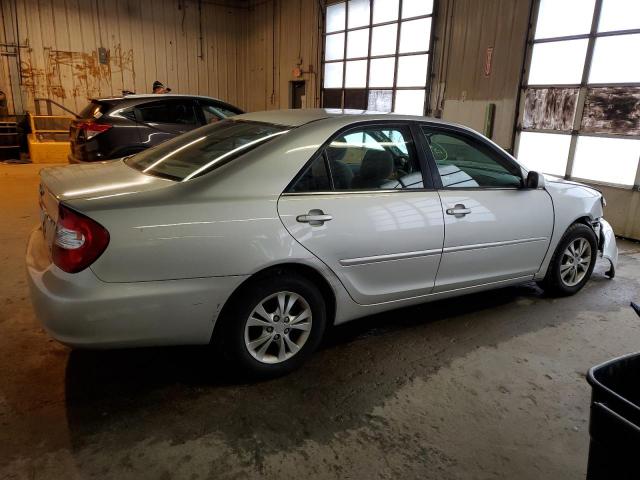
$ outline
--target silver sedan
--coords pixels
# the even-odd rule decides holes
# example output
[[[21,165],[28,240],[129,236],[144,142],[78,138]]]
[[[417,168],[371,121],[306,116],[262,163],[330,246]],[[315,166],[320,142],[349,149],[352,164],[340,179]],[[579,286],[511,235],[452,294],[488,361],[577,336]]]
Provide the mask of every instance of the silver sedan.
[[[40,197],[41,223],[29,238],[27,265],[33,302],[39,319],[54,338],[73,347],[110,347],[214,343],[228,358],[255,375],[280,375],[298,366],[318,346],[327,327],[393,308],[536,280],[550,293],[564,296],[579,291],[591,276],[599,251],[610,263],[609,277],[614,275],[618,253],[613,232],[603,217],[604,198],[593,188],[524,170],[505,150],[470,129],[427,118],[317,109],[261,112],[242,115],[193,131],[131,157],[110,162],[45,169],[41,173]]]

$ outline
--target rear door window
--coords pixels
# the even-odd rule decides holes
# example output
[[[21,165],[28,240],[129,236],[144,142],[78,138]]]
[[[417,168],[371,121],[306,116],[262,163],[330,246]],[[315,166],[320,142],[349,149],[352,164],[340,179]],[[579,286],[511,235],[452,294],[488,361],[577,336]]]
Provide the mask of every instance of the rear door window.
[[[332,190],[331,182],[327,166],[327,162],[324,155],[320,155],[306,168],[304,172],[292,186],[289,191],[294,193],[301,192],[324,192]]]
[[[325,150],[335,190],[404,189],[423,188],[422,175],[409,128],[404,126],[367,126],[350,132],[333,140]]]
[[[195,110],[195,106],[193,102],[189,100],[168,100],[168,101],[148,103],[138,107],[142,121],[146,123],[174,124],[183,125],[197,125],[198,122]]]
[[[315,192],[331,190],[395,190],[424,188],[422,173],[409,128],[405,126],[368,126],[354,129],[333,139],[322,154],[308,167],[291,188],[290,192]]]

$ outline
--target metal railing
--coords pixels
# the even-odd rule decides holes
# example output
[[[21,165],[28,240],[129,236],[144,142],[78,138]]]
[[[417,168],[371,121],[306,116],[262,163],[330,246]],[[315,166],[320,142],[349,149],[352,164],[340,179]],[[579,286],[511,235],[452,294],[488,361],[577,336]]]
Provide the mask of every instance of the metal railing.
[[[66,112],[70,114],[75,118],[79,118],[77,114],[63,105],[53,100],[46,98],[34,98],[35,109],[36,111],[36,115],[45,115],[41,111],[41,102],[44,102],[46,105],[46,115],[53,116],[52,105],[57,107]]]
[[[54,141],[58,142],[63,141],[69,141],[69,130],[70,124],[74,119],[75,117],[60,115],[35,115],[29,114],[29,122],[33,136],[38,142]]]

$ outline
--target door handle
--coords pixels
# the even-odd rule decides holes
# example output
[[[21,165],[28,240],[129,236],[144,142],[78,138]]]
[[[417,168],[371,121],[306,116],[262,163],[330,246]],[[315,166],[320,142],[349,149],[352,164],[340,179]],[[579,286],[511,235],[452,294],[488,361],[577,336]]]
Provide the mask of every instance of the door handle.
[[[471,209],[467,208],[465,205],[461,204],[456,204],[453,208],[449,208],[445,210],[448,215],[453,215],[458,218],[464,217],[466,215],[471,213]]]
[[[296,220],[301,223],[308,223],[312,226],[319,226],[324,224],[324,222],[332,220],[333,218],[331,215],[325,214],[322,210],[318,209],[312,209],[306,214],[297,216]]]

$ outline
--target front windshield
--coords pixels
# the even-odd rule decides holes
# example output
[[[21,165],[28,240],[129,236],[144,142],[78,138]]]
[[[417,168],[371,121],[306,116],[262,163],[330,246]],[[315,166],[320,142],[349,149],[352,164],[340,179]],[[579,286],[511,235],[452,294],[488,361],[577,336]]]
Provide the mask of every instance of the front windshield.
[[[126,164],[144,173],[153,175],[177,181],[185,181],[203,174],[248,151],[253,148],[289,131],[288,127],[260,122],[224,120],[192,131],[137,154],[125,160]]]

